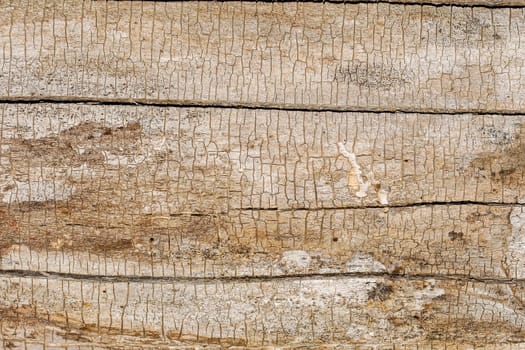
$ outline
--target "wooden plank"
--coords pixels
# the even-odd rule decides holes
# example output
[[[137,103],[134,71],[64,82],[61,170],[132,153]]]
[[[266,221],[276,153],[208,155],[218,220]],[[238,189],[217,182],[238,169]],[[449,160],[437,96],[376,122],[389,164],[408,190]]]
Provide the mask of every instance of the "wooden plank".
[[[337,4],[322,3],[114,2],[59,0],[20,1],[2,1],[0,8],[0,93],[7,98],[19,96],[65,96],[103,98],[143,98],[155,100],[189,101],[209,104],[225,102],[243,105],[271,104],[275,106],[290,105],[306,108],[339,108],[377,110],[457,111],[523,111],[525,78],[523,74],[525,15],[523,8],[504,8],[403,5],[383,3]]]
[[[12,0],[0,2],[0,349],[247,349],[525,349],[525,230],[523,92],[525,2],[517,0],[456,0],[452,7],[447,0],[316,2],[223,2]]]
[[[522,207],[492,207],[471,205],[455,206],[429,206],[409,208],[394,208],[385,212],[381,209],[326,210],[312,211],[233,211],[218,215],[181,216],[157,215],[129,216],[103,208],[97,208],[93,211],[53,203],[45,207],[2,212],[1,269],[39,271],[101,276],[218,277],[307,275],[318,274],[369,274],[463,276],[472,278],[519,279],[524,278],[525,256],[522,237],[525,214]]]
[[[525,261],[521,246],[524,165],[521,116],[424,115],[412,114],[330,113],[254,110],[76,105],[68,104],[10,105],[1,106],[2,127],[0,165],[2,200],[0,211],[2,268],[79,274],[145,276],[239,276],[365,272],[454,275],[488,278],[523,278],[521,271]],[[362,194],[365,176],[376,180]],[[362,173],[359,180],[353,156]]]
[[[349,349],[393,348],[410,349],[469,349],[499,344],[497,348],[515,349],[523,347],[525,314],[522,307],[524,293],[522,285],[492,284],[463,281],[443,281],[428,279],[402,281],[379,278],[337,278],[297,280],[280,280],[247,282],[241,281],[200,283],[196,282],[159,283],[151,282],[112,282],[3,276],[0,283],[0,305],[4,317],[0,320],[1,334],[17,348],[22,347],[24,341],[42,341],[46,332],[46,342],[60,345],[77,342],[99,347],[155,345],[164,347],[203,344],[219,347],[236,346],[273,346],[286,345],[313,349],[325,344],[327,349],[342,345]],[[452,339],[456,342],[450,347],[444,347]]]
[[[490,115],[450,115],[346,113],[253,110],[40,104],[33,105],[0,105],[2,132],[1,145],[2,202],[8,203],[67,201],[74,206],[93,204],[103,211],[125,209],[128,214],[219,213],[234,209],[308,209],[383,206],[402,206],[425,203],[525,203],[524,159],[522,116]]]

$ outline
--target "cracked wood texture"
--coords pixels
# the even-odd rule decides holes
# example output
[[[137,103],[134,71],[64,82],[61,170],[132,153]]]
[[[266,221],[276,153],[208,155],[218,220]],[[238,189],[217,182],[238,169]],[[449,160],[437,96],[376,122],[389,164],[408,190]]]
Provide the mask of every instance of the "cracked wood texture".
[[[525,108],[525,76],[521,73],[525,67],[525,13],[523,8],[462,7],[379,3],[341,4],[332,3],[142,2],[55,0],[2,0],[0,4],[0,94],[11,97],[59,97],[171,100],[208,103],[219,102],[246,105],[286,105],[365,110],[467,111],[472,110],[514,112]]]
[[[525,349],[525,127],[522,113],[525,103],[525,3],[518,0],[467,0],[308,2],[207,2],[0,0],[0,349],[426,349]]]

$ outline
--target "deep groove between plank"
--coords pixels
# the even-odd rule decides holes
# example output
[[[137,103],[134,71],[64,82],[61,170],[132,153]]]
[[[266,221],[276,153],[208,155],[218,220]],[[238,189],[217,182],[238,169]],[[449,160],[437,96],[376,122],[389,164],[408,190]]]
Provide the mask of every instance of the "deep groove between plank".
[[[453,1],[445,2],[439,2],[424,0],[417,2],[410,2],[399,0],[355,0],[357,1],[349,0],[303,0],[302,3],[316,3],[320,4],[324,3],[335,4],[368,4],[372,5],[379,4],[402,5],[409,6],[421,6],[444,7],[480,8],[516,8],[518,9],[525,8],[525,3],[521,4],[493,3],[482,3],[473,1],[470,3],[457,3]],[[294,3],[298,1],[294,0],[216,0],[220,2],[264,3]],[[180,2],[187,1],[185,0],[142,0],[142,2],[155,2],[159,3]],[[108,2],[118,2],[127,1],[129,0],[111,0]]]
[[[159,284],[182,283],[242,283],[273,281],[300,281],[326,279],[349,278],[383,278],[393,280],[429,280],[450,281],[495,284],[518,284],[525,283],[525,278],[515,278],[479,277],[462,274],[401,274],[382,272],[350,272],[328,273],[314,273],[275,275],[231,276],[209,277],[171,276],[108,275],[95,275],[28,270],[10,269],[0,270],[0,278],[37,278],[59,280],[71,280],[101,282],[116,283],[152,283]]]
[[[174,212],[166,215],[172,217],[190,216],[195,217],[204,217],[220,215],[226,215],[230,212],[235,211],[269,211],[284,212],[319,211],[342,210],[347,210],[390,209],[399,209],[419,207],[438,206],[466,206],[470,205],[475,206],[500,207],[510,207],[525,206],[525,203],[517,202],[510,203],[502,202],[459,201],[450,202],[442,201],[438,201],[436,202],[421,202],[409,204],[375,205],[357,206],[359,205],[349,206],[317,207],[307,208],[309,207],[292,207],[288,208],[270,207],[251,207],[231,208],[227,211],[207,212]],[[78,224],[70,223],[65,226],[90,226],[88,225],[80,225]],[[145,214],[143,215],[147,216],[150,214]]]
[[[517,202],[494,202],[472,201],[427,201],[425,202],[419,202],[407,204],[374,205],[358,206],[360,205],[346,206],[320,207],[314,207],[310,208],[306,207],[293,207],[289,208],[267,207],[253,207],[231,208],[232,211],[238,210],[241,211],[279,211],[283,212],[292,211],[311,211],[334,210],[341,210],[378,209],[401,208],[406,208],[430,206],[460,206],[467,205],[490,206],[502,207],[511,206],[524,206],[525,203]],[[201,216],[201,213],[191,213],[195,216]],[[172,214],[172,216],[176,216],[179,214]]]
[[[405,108],[361,108],[349,106],[312,105],[292,104],[264,103],[212,101],[178,100],[143,99],[119,98],[84,97],[64,96],[37,97],[29,96],[18,96],[14,97],[4,96],[0,98],[0,104],[42,104],[46,103],[69,104],[110,105],[135,106],[168,107],[191,108],[221,108],[255,110],[265,110],[288,111],[304,112],[363,113],[383,114],[386,113],[444,115],[499,115],[506,116],[510,115],[521,116],[525,116],[525,110],[515,110],[459,109],[455,110],[449,109],[427,109],[423,108],[419,109]]]

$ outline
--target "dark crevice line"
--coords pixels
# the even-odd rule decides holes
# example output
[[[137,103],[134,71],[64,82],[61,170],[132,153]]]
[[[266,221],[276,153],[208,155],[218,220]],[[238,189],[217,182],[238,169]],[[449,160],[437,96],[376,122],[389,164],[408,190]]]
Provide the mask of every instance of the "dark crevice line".
[[[504,202],[494,202],[472,201],[430,201],[426,202],[419,202],[407,204],[373,205],[367,205],[361,206],[357,205],[345,206],[321,207],[311,207],[313,208],[305,207],[282,208],[274,207],[252,207],[232,208],[231,211],[239,210],[240,211],[278,211],[282,212],[291,211],[311,211],[334,210],[380,209],[399,208],[406,208],[430,206],[459,206],[466,205],[489,206],[501,207],[518,206],[523,206],[525,203],[517,202],[508,203]]]
[[[367,205],[361,206],[357,205],[322,207],[291,207],[287,208],[271,207],[249,207],[231,208],[227,211],[207,212],[177,212],[171,213],[167,216],[174,217],[212,217],[220,215],[227,215],[232,212],[239,211],[265,211],[288,212],[315,211],[346,210],[391,209],[398,209],[435,206],[464,206],[469,205],[476,206],[499,207],[525,206],[525,203],[517,202],[508,203],[506,202],[492,202],[470,201],[433,201],[429,202],[420,202],[408,204],[374,205]],[[68,223],[67,226],[80,226],[79,224],[73,223]],[[148,216],[151,214],[147,214],[144,216]]]
[[[447,7],[476,8],[516,8],[518,9],[525,8],[525,1],[523,4],[519,4],[506,2],[489,2],[491,3],[473,1],[469,3],[457,3],[453,1],[441,1],[423,0],[416,2],[411,2],[399,0],[303,0],[302,3],[317,3],[321,4],[325,3],[334,4],[388,4],[393,5],[416,6]],[[296,3],[296,0],[241,0],[215,0],[215,2],[225,2],[260,3]],[[188,1],[186,0],[142,0],[142,2],[156,2],[160,3],[179,2]],[[128,0],[110,0],[110,2],[115,2],[126,1]]]
[[[172,213],[168,215],[171,217],[189,216],[196,217],[204,217],[213,216],[217,214],[222,214],[226,215],[227,214],[226,212],[212,213],[211,213],[191,212],[189,213]]]
[[[525,206],[525,203],[517,202],[494,202],[472,201],[429,201],[425,202],[419,202],[407,204],[371,205],[357,205],[314,207],[247,207],[229,208],[228,210],[208,212],[204,211],[192,212],[175,212],[165,215],[171,217],[216,217],[220,215],[227,215],[237,211],[255,211],[296,212],[309,211],[313,212],[318,211],[345,210],[361,210],[380,209],[384,210],[393,209],[405,209],[421,207],[442,206],[476,206],[509,208],[514,207]],[[92,227],[94,226],[75,222],[69,222],[64,224],[67,226]],[[95,228],[106,228],[115,229],[124,228],[121,226],[95,226]],[[142,214],[145,216],[152,216],[152,214]]]
[[[454,110],[450,109],[406,108],[365,108],[349,106],[311,105],[268,103],[237,102],[217,101],[175,100],[119,98],[86,97],[70,96],[54,96],[44,97],[22,96],[0,96],[0,104],[41,104],[46,103],[102,105],[137,106],[166,107],[193,108],[221,108],[255,110],[272,110],[281,111],[316,112],[349,113],[347,112],[380,114],[389,113],[418,114],[437,115],[496,115],[507,116],[512,115],[525,116],[525,110],[509,110],[463,109]]]
[[[463,274],[432,274],[428,273],[416,274],[401,274],[382,272],[362,272],[316,273],[277,275],[228,276],[209,277],[167,276],[141,276],[135,275],[131,276],[117,275],[93,275],[42,271],[26,270],[7,269],[5,270],[0,270],[0,278],[37,278],[59,280],[71,280],[101,282],[116,283],[155,283],[159,284],[180,283],[215,283],[219,282],[228,283],[241,283],[273,281],[300,281],[326,279],[351,278],[383,278],[391,280],[413,281],[414,280],[430,280],[468,282],[476,283],[497,284],[514,284],[525,283],[525,278],[519,278],[477,277]]]

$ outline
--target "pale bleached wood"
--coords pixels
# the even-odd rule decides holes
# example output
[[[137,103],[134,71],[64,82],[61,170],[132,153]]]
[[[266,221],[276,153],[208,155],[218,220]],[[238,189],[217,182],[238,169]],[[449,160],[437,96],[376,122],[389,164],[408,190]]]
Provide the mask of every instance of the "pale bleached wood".
[[[71,199],[71,206],[83,206],[87,211],[94,204],[103,212],[112,210],[131,215],[191,213],[223,213],[233,209],[315,209],[467,202],[525,204],[524,156],[522,116],[494,115],[440,115],[375,113],[331,113],[254,110],[75,105],[69,104],[4,105],[0,106],[2,125],[1,193],[3,203],[39,202]],[[370,183],[366,191],[360,191],[360,183]],[[355,155],[355,165],[347,155]],[[356,165],[362,173],[358,177]]]
[[[522,309],[523,289],[521,285],[493,284],[434,280],[392,281],[380,278],[352,278],[293,280],[212,282],[208,283],[180,282],[166,284],[150,282],[140,283],[58,280],[51,278],[10,277],[4,276],[0,285],[0,307],[5,316],[0,322],[2,336],[11,339],[29,340],[42,338],[47,328],[48,343],[90,342],[101,347],[155,344],[219,344],[223,347],[233,346],[292,345],[318,349],[323,343],[329,348],[338,344],[347,344],[350,349],[370,349],[379,346],[413,349],[466,349],[475,346],[491,348],[498,344],[501,349],[513,349],[508,342],[517,343],[524,340],[523,326],[525,315]],[[456,342],[445,347],[451,338]]]
[[[525,16],[522,8],[448,7],[362,3],[358,4],[285,3],[120,2],[56,0],[40,1],[3,1],[0,10],[0,96],[78,96],[189,100],[207,103],[218,101],[245,104],[267,103],[366,109],[522,111],[524,107],[523,47]]]

